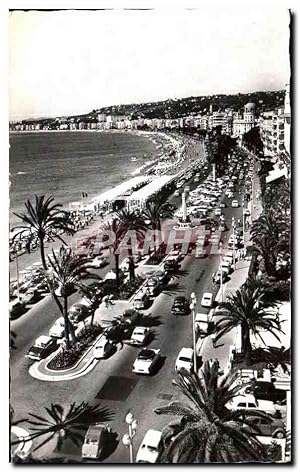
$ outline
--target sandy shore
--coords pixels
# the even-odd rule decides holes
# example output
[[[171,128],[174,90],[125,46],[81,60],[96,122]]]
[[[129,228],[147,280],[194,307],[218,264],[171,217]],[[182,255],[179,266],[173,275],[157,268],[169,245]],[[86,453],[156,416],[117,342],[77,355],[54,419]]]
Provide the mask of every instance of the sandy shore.
[[[76,233],[73,237],[73,242],[76,238],[81,240],[87,238],[97,231],[102,223],[103,223],[103,219],[99,216],[95,216],[94,220],[85,228],[76,232]],[[18,268],[22,277],[22,271],[36,262],[40,261],[40,254],[38,249],[33,252],[29,254],[26,253],[18,257]],[[186,150],[187,154],[184,167],[191,164],[189,159],[193,160],[197,159],[195,148],[192,143],[190,149]],[[171,141],[173,145],[179,148],[182,144],[183,140],[180,136],[178,140],[173,137],[166,135],[163,133],[159,133],[160,138],[167,138],[168,143]],[[9,263],[10,280],[11,282],[16,280],[16,261],[14,260]],[[52,249],[59,249],[62,243],[58,240],[57,240],[52,243],[46,243],[46,254],[51,252]],[[72,245],[72,238],[68,236],[64,235],[63,238],[68,245]],[[182,169],[179,169],[179,172],[182,172]]]

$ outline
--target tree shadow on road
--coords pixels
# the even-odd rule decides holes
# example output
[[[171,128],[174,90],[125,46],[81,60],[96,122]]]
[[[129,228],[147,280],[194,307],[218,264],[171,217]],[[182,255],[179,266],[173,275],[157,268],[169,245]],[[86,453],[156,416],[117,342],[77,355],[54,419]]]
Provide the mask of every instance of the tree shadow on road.
[[[143,315],[139,318],[139,324],[140,326],[149,327],[159,326],[162,324],[161,317],[160,315],[152,315],[152,313],[147,314]]]
[[[181,292],[185,292],[186,291],[185,287],[179,284],[180,283],[173,282],[175,283],[171,283],[166,287],[165,288],[162,293],[171,296],[175,295]]]

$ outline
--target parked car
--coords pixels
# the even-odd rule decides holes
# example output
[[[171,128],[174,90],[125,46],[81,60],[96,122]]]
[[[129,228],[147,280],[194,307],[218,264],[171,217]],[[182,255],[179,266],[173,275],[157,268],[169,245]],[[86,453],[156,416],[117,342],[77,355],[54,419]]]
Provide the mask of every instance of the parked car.
[[[71,322],[76,322],[81,321],[86,318],[89,314],[90,313],[88,307],[87,308],[86,304],[80,303],[76,303],[72,305],[69,310],[69,315]]]
[[[259,380],[254,382],[254,384],[248,388],[249,392],[253,393],[253,394],[257,400],[269,400],[274,402],[278,402],[282,403],[282,402],[286,401],[286,391],[282,389],[277,389],[272,382],[268,382]]]
[[[172,259],[168,260],[167,259],[165,263],[164,264],[164,268],[166,271],[171,273],[175,271],[179,268],[180,265],[179,264],[176,260]]]
[[[64,335],[64,319],[63,317],[59,317],[52,326],[49,331],[49,336],[57,338],[62,338]]]
[[[46,357],[56,349],[57,345],[57,343],[55,339],[49,336],[41,335],[43,336],[38,337],[35,342],[33,346],[29,349],[25,355],[29,358],[35,360],[40,360]]]
[[[220,284],[222,278],[222,282],[223,284],[226,280],[226,277],[227,275],[225,271],[218,269],[218,271],[217,272],[213,274],[213,282],[217,284]]]
[[[132,305],[134,309],[139,310],[141,310],[147,308],[150,304],[151,300],[148,292],[147,289],[142,289],[136,294],[132,301]]]
[[[213,294],[208,292],[207,292],[203,294],[201,301],[201,306],[206,307],[212,307],[213,303]]]
[[[96,423],[98,424],[90,425],[85,435],[84,443],[83,443],[81,455],[83,458],[98,459],[101,453],[108,442],[109,436],[111,432],[111,428],[107,425],[102,423]]]
[[[273,402],[269,401],[262,400],[258,400],[251,394],[240,394],[235,397],[226,404],[228,409],[237,410],[244,410],[242,409],[253,410],[263,411],[266,413],[271,415],[275,415],[276,411],[275,407]]]
[[[171,278],[168,272],[164,270],[159,270],[161,271],[156,271],[154,275],[161,283],[163,285],[167,284],[170,280]]]
[[[128,323],[131,325],[135,323],[141,316],[141,313],[138,311],[134,309],[126,309],[122,314],[123,319]]]
[[[184,348],[186,347],[182,348],[177,357],[175,365],[175,371],[183,371],[192,372],[193,366],[193,349],[191,348]]]
[[[142,374],[146,374],[150,375],[158,365],[161,359],[160,354],[160,349],[142,349],[139,353],[133,365],[133,369],[131,370],[135,373]]]
[[[189,306],[189,302],[187,298],[183,296],[179,296],[175,298],[171,309],[171,313],[174,315],[184,315],[188,314],[190,310]]]
[[[102,359],[107,357],[115,350],[115,346],[106,336],[102,336],[96,344],[93,349],[93,354],[95,359]]]
[[[232,264],[230,262],[223,260],[221,263],[219,270],[221,271],[222,269],[222,273],[227,275],[231,272],[232,268]]]
[[[208,320],[208,314],[198,313],[196,313],[195,318],[195,327],[196,333],[198,330],[199,335],[206,335],[208,332],[209,321]]]
[[[214,212],[215,216],[219,216],[223,213],[222,212],[221,208],[216,208]]]
[[[136,463],[156,463],[159,455],[159,445],[161,438],[161,432],[157,430],[150,429],[146,433],[142,442],[138,450],[136,457]]]
[[[238,200],[232,200],[231,206],[233,207],[231,208],[235,208],[239,207],[239,205]]]
[[[148,339],[149,339],[150,333],[151,333],[150,328],[141,326],[136,326],[138,327],[135,327],[132,333],[131,338],[130,340],[131,344],[141,345],[141,346],[146,344]]]
[[[39,292],[33,289],[29,289],[23,296],[22,294],[22,302],[24,302],[26,304],[33,304],[37,302],[41,299],[41,296]]]
[[[245,428],[249,428],[251,432],[259,436],[266,436],[281,439],[285,438],[286,436],[285,423],[280,419],[270,417],[270,419],[264,418],[254,417],[252,418],[247,416],[247,421],[250,420],[253,425],[253,429],[247,425],[244,425]]]
[[[20,316],[26,312],[26,306],[24,302],[18,299],[16,299],[14,300],[9,302],[9,310],[10,318],[13,319],[18,318],[16,317]]]
[[[156,296],[158,294],[161,289],[162,283],[155,275],[148,279],[146,286],[149,290],[150,295],[152,296]]]

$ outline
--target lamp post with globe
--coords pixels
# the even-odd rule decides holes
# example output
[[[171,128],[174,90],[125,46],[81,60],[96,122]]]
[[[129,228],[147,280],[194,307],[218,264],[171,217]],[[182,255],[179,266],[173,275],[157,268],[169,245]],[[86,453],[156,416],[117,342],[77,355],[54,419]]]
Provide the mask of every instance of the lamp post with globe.
[[[137,425],[138,423],[134,416],[130,411],[126,416],[125,421],[127,423],[128,427],[128,433],[124,434],[122,440],[123,444],[127,447],[129,447],[130,460],[130,464],[134,462],[133,457],[133,439],[136,433]]]
[[[196,342],[195,323],[195,309],[197,301],[196,296],[194,292],[192,292],[191,295],[191,302],[190,307],[192,314],[192,324],[193,344],[193,349],[194,363],[193,361],[194,367],[194,373],[197,374],[197,363],[196,346]]]

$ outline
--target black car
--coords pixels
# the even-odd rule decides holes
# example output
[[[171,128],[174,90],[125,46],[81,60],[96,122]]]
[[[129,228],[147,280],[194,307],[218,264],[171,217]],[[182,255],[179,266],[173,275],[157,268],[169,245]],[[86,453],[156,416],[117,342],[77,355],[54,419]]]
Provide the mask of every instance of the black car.
[[[181,296],[178,297],[176,297],[174,301],[172,306],[171,313],[174,315],[185,315],[189,313],[190,311],[188,298]]]
[[[249,391],[254,395],[256,399],[261,400],[269,400],[274,402],[278,402],[282,403],[282,402],[286,401],[286,391],[281,389],[277,389],[272,382],[262,381],[257,381],[253,383],[253,385],[248,387]]]
[[[36,340],[33,346],[27,351],[26,356],[27,357],[33,360],[40,360],[45,358],[57,348],[57,340],[49,336],[45,336],[43,335],[36,339]]]
[[[164,270],[166,270],[168,272],[172,272],[176,271],[179,267],[179,265],[177,261],[175,260],[167,260],[164,264]]]

